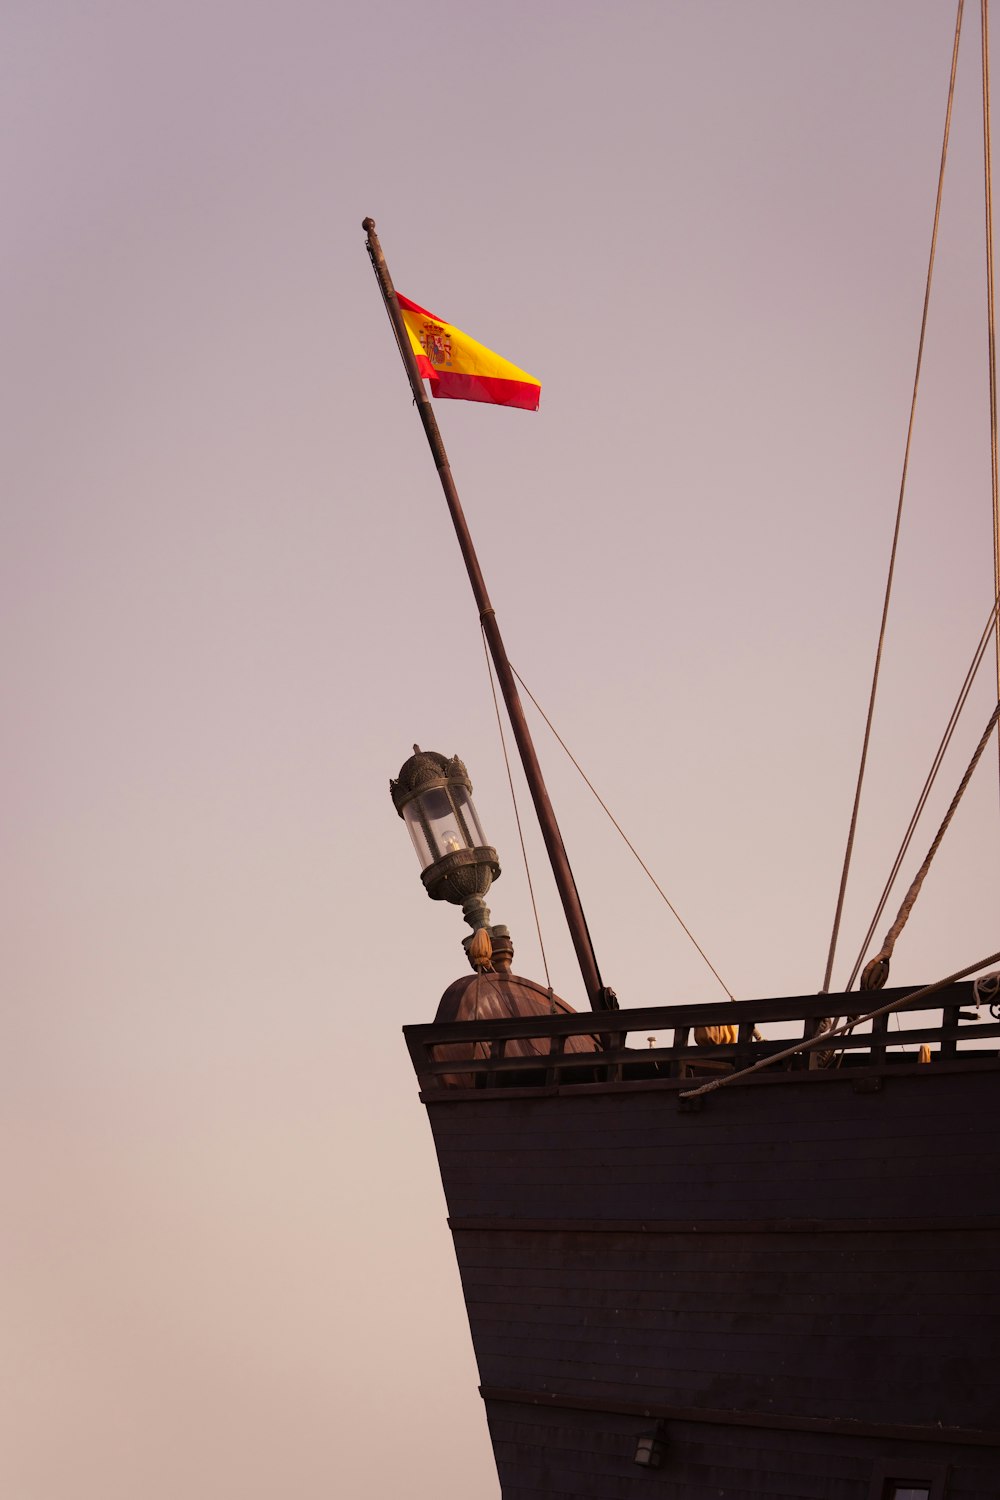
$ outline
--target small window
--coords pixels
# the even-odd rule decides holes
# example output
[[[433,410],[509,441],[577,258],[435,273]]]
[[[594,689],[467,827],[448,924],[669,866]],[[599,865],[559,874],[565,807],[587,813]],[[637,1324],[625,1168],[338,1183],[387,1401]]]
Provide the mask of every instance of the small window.
[[[872,1477],[870,1500],[946,1500],[948,1468],[934,1465],[914,1464],[911,1469],[906,1459],[894,1461],[890,1459],[877,1462]]]

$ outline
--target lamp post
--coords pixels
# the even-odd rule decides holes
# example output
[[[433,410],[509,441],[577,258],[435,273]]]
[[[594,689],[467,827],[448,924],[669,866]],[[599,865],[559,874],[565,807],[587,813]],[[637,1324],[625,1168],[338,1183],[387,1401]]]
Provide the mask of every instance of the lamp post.
[[[389,782],[394,805],[407,827],[421,866],[421,879],[430,898],[462,906],[464,917],[474,933],[465,943],[474,967],[480,967],[477,954],[490,962],[490,913],[483,899],[501,872],[495,848],[488,844],[471,796],[472,784],[465,765],[456,755],[450,758],[414,745],[414,754],[404,763],[397,778]]]

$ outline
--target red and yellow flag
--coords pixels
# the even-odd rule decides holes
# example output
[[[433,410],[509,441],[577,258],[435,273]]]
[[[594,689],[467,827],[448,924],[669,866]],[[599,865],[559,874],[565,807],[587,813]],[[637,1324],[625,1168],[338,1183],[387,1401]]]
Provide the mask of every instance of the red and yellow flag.
[[[396,294],[420,373],[429,380],[432,395],[438,398],[463,399],[537,410],[540,398],[540,383],[525,372],[485,347],[457,328],[432,314],[401,295]]]

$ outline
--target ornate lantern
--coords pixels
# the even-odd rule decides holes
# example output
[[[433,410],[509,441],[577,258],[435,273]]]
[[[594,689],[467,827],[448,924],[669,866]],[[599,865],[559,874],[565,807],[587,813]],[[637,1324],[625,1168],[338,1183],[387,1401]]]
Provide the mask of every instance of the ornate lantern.
[[[414,744],[414,753],[402,766],[398,778],[389,782],[395,808],[406,824],[421,865],[421,878],[431,900],[445,900],[462,907],[465,918],[473,931],[489,927],[490,915],[483,898],[501,872],[495,849],[487,844],[471,797],[472,787],[465,765],[457,756],[449,758],[435,752],[425,752]]]

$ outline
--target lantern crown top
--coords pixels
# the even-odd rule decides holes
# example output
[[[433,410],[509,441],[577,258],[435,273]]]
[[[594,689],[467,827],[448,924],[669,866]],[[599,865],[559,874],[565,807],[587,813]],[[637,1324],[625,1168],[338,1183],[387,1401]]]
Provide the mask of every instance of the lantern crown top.
[[[466,766],[457,755],[449,758],[437,752],[422,750],[414,743],[414,753],[401,767],[398,777],[390,780],[390,793],[398,813],[402,818],[404,805],[416,795],[434,786],[458,784],[463,786],[471,796],[472,786]]]

